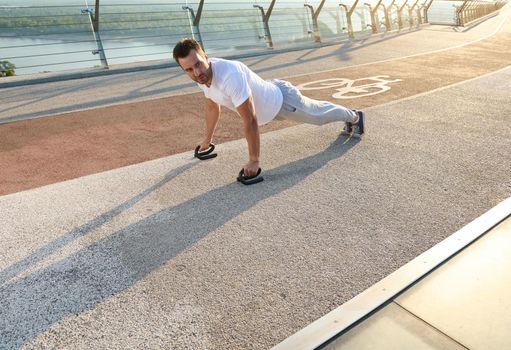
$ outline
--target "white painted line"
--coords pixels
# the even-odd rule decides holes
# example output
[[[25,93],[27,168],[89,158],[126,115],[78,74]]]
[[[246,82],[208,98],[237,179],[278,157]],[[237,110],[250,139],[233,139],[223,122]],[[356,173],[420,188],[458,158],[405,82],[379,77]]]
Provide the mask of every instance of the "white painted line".
[[[390,78],[386,74],[377,76],[362,78],[353,80],[345,78],[329,78],[305,83],[295,86],[300,90],[316,90],[336,88],[337,93],[332,94],[331,97],[335,99],[352,99],[375,95],[385,92],[392,88],[386,84],[394,83],[402,81],[401,79],[389,80],[383,78]],[[370,83],[360,84],[364,81],[365,82],[370,81]]]
[[[276,350],[307,350],[314,349],[331,339],[341,332],[394,298],[403,291],[480,237],[486,233],[495,226],[511,215],[511,197],[502,202],[433,247],[355,297],[296,333],[271,349]]]

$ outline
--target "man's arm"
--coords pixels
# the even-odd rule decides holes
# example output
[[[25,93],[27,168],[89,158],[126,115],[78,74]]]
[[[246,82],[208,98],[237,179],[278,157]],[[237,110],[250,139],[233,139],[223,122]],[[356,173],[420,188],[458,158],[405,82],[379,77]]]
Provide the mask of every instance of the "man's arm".
[[[257,120],[253,101],[251,95],[247,100],[237,107],[237,111],[242,118],[244,123],[244,134],[248,144],[249,161],[244,168],[244,176],[252,176],[256,175],[259,168],[260,142],[260,138]]]
[[[212,100],[206,97],[205,111],[206,127],[206,134],[200,149],[201,151],[209,148],[209,144],[212,143],[214,132],[216,128],[218,121],[221,109],[220,105],[216,103]]]

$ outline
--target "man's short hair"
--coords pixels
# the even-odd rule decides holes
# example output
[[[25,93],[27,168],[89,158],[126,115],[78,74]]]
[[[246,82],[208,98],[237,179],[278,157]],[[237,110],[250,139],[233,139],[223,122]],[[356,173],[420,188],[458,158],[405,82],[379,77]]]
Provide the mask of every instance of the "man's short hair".
[[[187,57],[192,49],[194,50],[202,56],[203,56],[204,58],[205,54],[199,43],[195,40],[190,38],[183,38],[176,44],[173,50],[173,56],[175,61],[180,65],[179,60],[177,59]]]

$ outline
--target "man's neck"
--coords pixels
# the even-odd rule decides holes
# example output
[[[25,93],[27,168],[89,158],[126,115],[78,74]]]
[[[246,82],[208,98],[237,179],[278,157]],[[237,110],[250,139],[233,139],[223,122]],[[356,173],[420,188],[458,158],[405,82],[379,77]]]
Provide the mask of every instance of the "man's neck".
[[[204,84],[209,88],[210,88],[212,83],[213,77],[213,66],[211,62],[209,62],[210,66],[210,68],[211,72],[209,81]]]

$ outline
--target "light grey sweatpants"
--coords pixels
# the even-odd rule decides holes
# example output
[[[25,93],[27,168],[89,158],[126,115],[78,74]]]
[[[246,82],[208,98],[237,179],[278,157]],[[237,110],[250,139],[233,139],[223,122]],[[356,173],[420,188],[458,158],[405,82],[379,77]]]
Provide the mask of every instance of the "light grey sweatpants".
[[[276,79],[274,79],[270,82],[279,87],[283,95],[283,105],[275,119],[290,119],[298,122],[321,125],[337,121],[354,122],[358,119],[356,113],[349,109],[339,105],[326,101],[320,101],[312,99],[302,95],[300,91],[289,82]]]

